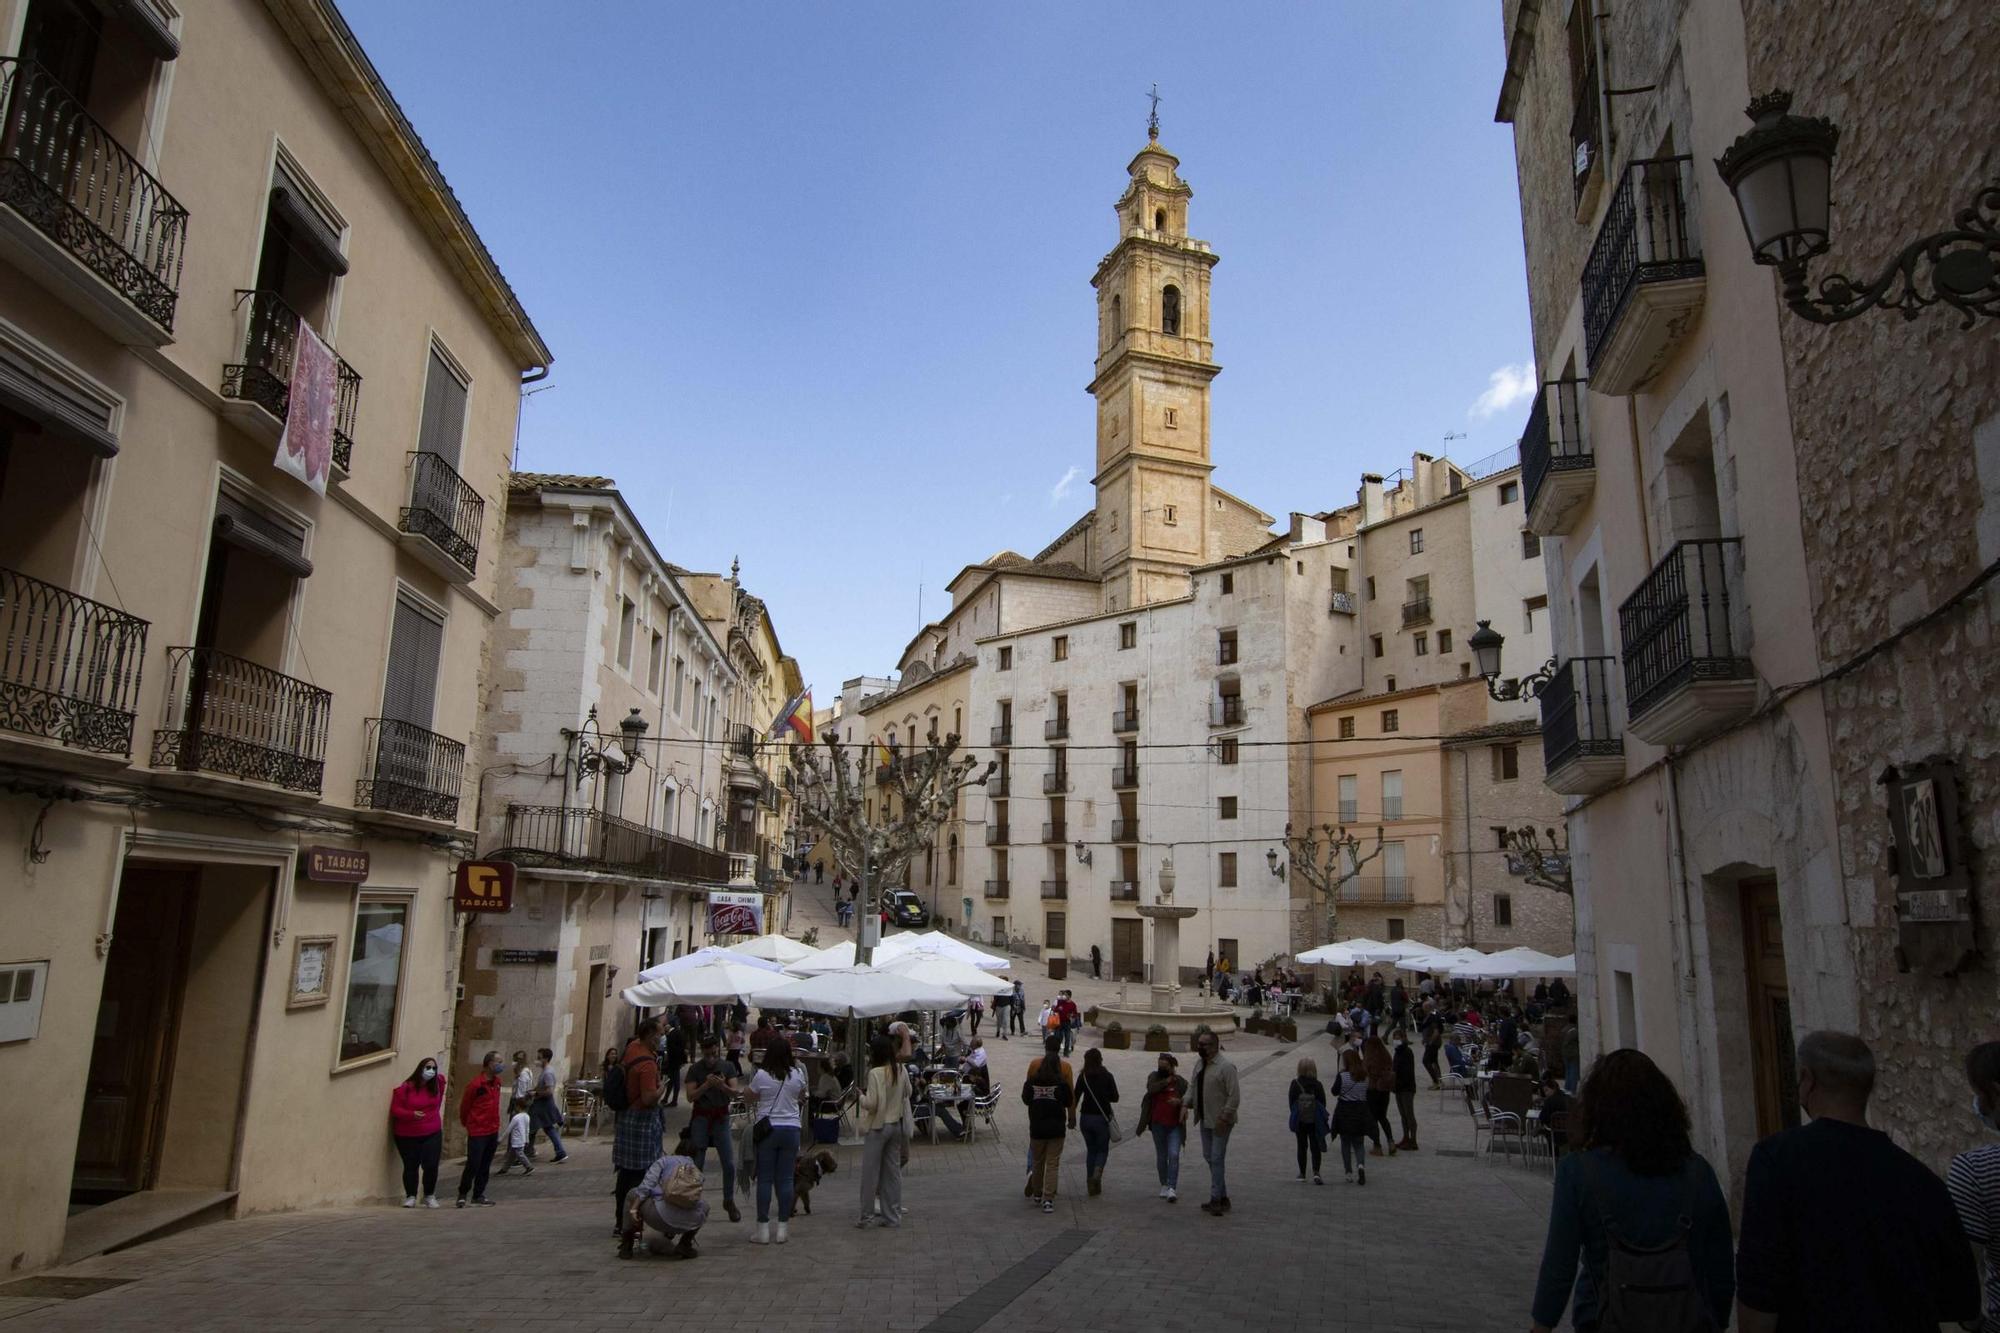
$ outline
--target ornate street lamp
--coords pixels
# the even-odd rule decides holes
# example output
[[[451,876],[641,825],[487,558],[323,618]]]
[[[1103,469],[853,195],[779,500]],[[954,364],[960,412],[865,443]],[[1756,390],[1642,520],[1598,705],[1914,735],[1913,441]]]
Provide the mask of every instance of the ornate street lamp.
[[[1274,849],[1267,849],[1267,865],[1274,878],[1284,879],[1286,869],[1285,865],[1280,859],[1279,853]]]
[[[1777,90],[1753,99],[1746,110],[1754,123],[1715,164],[1735,198],[1756,263],[1778,267],[1786,303],[1798,316],[1823,325],[1840,322],[1882,305],[1913,319],[1923,308],[1943,302],[1963,313],[1962,328],[1971,328],[1979,316],[2000,317],[2000,180],[1981,188],[1955,219],[1956,227],[1912,241],[1872,282],[1862,283],[1838,272],[1821,279],[1814,294],[1807,282],[1808,263],[1830,247],[1831,169],[1840,130],[1827,118],[1790,115],[1791,93]]]
[[[583,728],[568,734],[576,748],[576,786],[580,789],[588,778],[600,773],[622,776],[631,773],[640,759],[639,745],[649,728],[639,709],[634,707],[619,725],[622,742],[607,746],[598,722],[597,708],[593,705],[589,710]]]
[[[1534,673],[1517,681],[1503,685],[1498,683],[1501,670],[1504,636],[1491,628],[1488,620],[1478,620],[1476,629],[1467,639],[1490,695],[1496,701],[1507,702],[1537,698],[1553,677],[1556,665],[1553,656]]]

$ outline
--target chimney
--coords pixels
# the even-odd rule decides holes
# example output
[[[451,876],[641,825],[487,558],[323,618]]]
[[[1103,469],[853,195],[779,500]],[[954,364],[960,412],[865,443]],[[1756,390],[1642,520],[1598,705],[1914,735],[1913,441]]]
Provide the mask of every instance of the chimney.
[[[1364,527],[1378,523],[1383,517],[1383,479],[1380,474],[1364,473],[1359,493],[1359,501],[1361,510],[1360,525]]]

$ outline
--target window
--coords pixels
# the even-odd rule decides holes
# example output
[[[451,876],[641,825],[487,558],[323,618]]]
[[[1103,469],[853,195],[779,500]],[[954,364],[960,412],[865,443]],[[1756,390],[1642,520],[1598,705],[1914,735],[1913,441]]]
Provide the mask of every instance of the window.
[[[382,705],[382,717],[428,730],[434,720],[434,703],[444,629],[443,618],[412,596],[400,591],[396,599]],[[378,780],[405,782],[421,787],[426,783],[426,762],[413,742],[399,736],[393,743],[386,735],[377,757]]]
[[[621,596],[617,651],[617,662],[620,669],[630,672],[636,627],[637,607],[630,598]]]
[[[1540,539],[1533,531],[1523,530],[1521,536],[1522,559],[1537,559],[1541,554]]]
[[[1237,819],[1238,800],[1237,796],[1223,796],[1218,798],[1218,820],[1233,820]]]
[[[1295,563],[1295,572],[1299,575],[1303,575],[1305,571],[1304,561],[1298,559]]]
[[[1222,665],[1234,664],[1239,660],[1238,651],[1238,637],[1235,628],[1218,631],[1218,663]]]
[[[1218,855],[1218,886],[1223,887],[1237,887],[1237,854],[1233,852],[1223,852]]]
[[[1069,655],[1069,641],[1067,635],[1058,635],[1052,637],[1052,660],[1057,662],[1066,661]]]
[[[1237,737],[1226,737],[1219,742],[1218,759],[1221,764],[1228,765],[1236,765],[1239,761],[1239,743]]]
[[[1586,184],[1602,155],[1601,106],[1596,44],[1590,31],[1589,5],[1579,3],[1572,6],[1568,22],[1568,38],[1572,115],[1571,126],[1574,193],[1577,202],[1583,199]]]
[[[1169,284],[1163,289],[1161,306],[1162,318],[1162,331],[1167,334],[1178,335],[1181,331],[1181,294],[1177,286]]]
[[[1370,636],[1371,656],[1375,658],[1381,658],[1384,654],[1384,642],[1382,634],[1374,634]]]
[[[1442,629],[1437,632],[1437,651],[1439,655],[1448,655],[1452,650],[1452,631],[1448,629]]]
[[[1343,716],[1338,721],[1338,735],[1341,740],[1352,739],[1356,736],[1356,719],[1352,716]]]
[[[1412,528],[1409,534],[1409,548],[1411,554],[1418,554],[1424,551],[1424,541],[1423,528]]]
[[[1011,670],[1012,665],[1013,651],[1011,646],[1001,646],[998,650],[998,670],[1003,671]]]
[[[1519,746],[1515,744],[1491,746],[1493,775],[1494,781],[1508,781],[1518,778],[1519,762]]]
[[[1389,942],[1399,941],[1405,938],[1405,918],[1387,918],[1386,922],[1387,928],[1387,938]]]
[[[397,1005],[402,975],[402,956],[409,911],[408,901],[361,898],[357,904],[341,1027],[340,1062],[352,1062],[395,1049]]]
[[[1159,231],[1165,231],[1167,223],[1167,216],[1165,210],[1156,210],[1154,217],[1154,230]]]
[[[1535,616],[1537,612],[1546,609],[1548,602],[1546,595],[1542,595],[1524,599],[1524,629],[1529,632],[1533,631],[1535,623]]]
[[[1115,340],[1122,335],[1123,327],[1122,296],[1114,294],[1110,306],[1110,326],[1108,331],[1111,340]]]
[[[1385,676],[1385,692],[1394,693],[1397,688],[1397,679],[1394,675]]]
[[[1380,730],[1384,733],[1394,733],[1399,731],[1399,714],[1397,709],[1386,709],[1380,713]]]
[[[1329,566],[1331,591],[1338,593],[1344,593],[1349,591],[1349,571],[1346,567],[1336,566]]]
[[[1399,820],[1404,818],[1403,801],[1403,774],[1398,769],[1381,772],[1381,796],[1382,806],[1381,815],[1384,820]]]
[[[1507,849],[1509,829],[1505,826],[1490,826],[1490,830],[1495,836],[1495,845],[1497,850],[1505,851]]]
[[[453,367],[442,348],[433,343],[430,353],[423,398],[417,452],[436,454],[451,468],[456,469],[459,462],[465,422],[468,390],[466,382]]]
[[[1168,504],[1161,509],[1164,524],[1170,526],[1177,525],[1177,505]]]
[[[1343,826],[1358,821],[1358,776],[1353,774],[1341,774],[1337,778],[1338,801],[1338,820]],[[1344,723],[1353,719],[1343,719]]]
[[[1499,488],[1499,504],[1504,505],[1516,503],[1519,498],[1519,484],[1515,481],[1502,482]]]
[[[676,656],[674,663],[672,702],[673,713],[678,717],[682,715],[684,689],[687,682],[687,671],[684,657]]]
[[[651,632],[648,662],[647,685],[649,692],[657,695],[661,691],[663,683],[665,648],[665,638],[658,631]]]
[[[1136,622],[1126,622],[1119,625],[1119,650],[1129,650],[1136,647]]]
[[[1166,427],[1170,429],[1177,428],[1177,409],[1173,407],[1168,407],[1164,409],[1164,423]]]
[[[1221,575],[1221,594],[1230,596],[1233,592],[1233,573],[1226,572]]]
[[[1511,897],[1507,894],[1495,894],[1493,900],[1493,923],[1496,928],[1512,928]]]
[[[962,709],[958,707],[954,707],[954,719],[952,729],[952,734],[958,736],[963,736],[962,717]]]
[[[1045,946],[1051,949],[1059,949],[1066,948],[1066,913],[1058,911],[1045,913]]]
[[[1417,632],[1413,637],[1414,654],[1419,657],[1429,655],[1429,638],[1426,632]]]
[[[1365,583],[1366,599],[1372,601],[1376,599],[1376,579],[1372,576],[1368,576]]]

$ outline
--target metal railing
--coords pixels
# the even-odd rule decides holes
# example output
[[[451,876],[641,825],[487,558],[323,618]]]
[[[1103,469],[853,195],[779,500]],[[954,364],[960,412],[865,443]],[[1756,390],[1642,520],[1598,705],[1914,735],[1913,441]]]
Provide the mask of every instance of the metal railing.
[[[1010,897],[1010,881],[1005,879],[984,881],[983,892],[984,897],[990,899],[1004,899]]]
[[[98,276],[163,331],[172,333],[189,213],[46,68],[16,57],[0,57],[0,101],[5,108],[0,124],[0,200]]]
[[[163,728],[155,731],[151,759],[153,768],[214,773],[312,793],[321,792],[332,693],[245,659],[207,647],[169,647]]]
[[[1408,876],[1359,876],[1348,880],[1338,886],[1337,900],[1346,903],[1368,903],[1401,904],[1411,902],[1411,888]]]
[[[1338,801],[1338,820],[1341,825],[1352,825],[1358,821],[1358,801]]]
[[[1432,604],[1429,596],[1412,599],[1403,604],[1401,609],[1402,625],[1407,626],[1429,623],[1432,618]]]
[[[1109,897],[1111,901],[1121,901],[1138,902],[1140,897],[1140,883],[1135,880],[1113,880],[1109,887]]]
[[[1240,695],[1228,695],[1211,700],[1210,715],[1210,726],[1230,726],[1241,725],[1244,720],[1244,711]]]
[[[1139,714],[1137,709],[1114,710],[1112,717],[1112,730],[1114,734],[1126,734],[1139,730]]]
[[[1004,799],[1009,795],[1011,773],[1007,770],[1001,769],[988,776],[984,789],[987,796],[991,799]]]
[[[0,568],[0,730],[56,741],[72,748],[130,756],[148,622],[14,570]]]
[[[750,724],[736,723],[731,726],[730,732],[729,753],[740,759],[754,760],[757,756],[757,739],[755,730]]]
[[[1071,789],[1069,775],[1066,768],[1059,768],[1042,775],[1042,790],[1045,795],[1067,794]]]
[[[1639,718],[1680,686],[1694,680],[1743,679],[1752,675],[1751,662],[1741,654],[1732,621],[1737,610],[1741,538],[1720,538],[1679,542],[1621,606],[1619,613],[1628,716]]]
[[[1332,592],[1329,608],[1330,615],[1335,613],[1351,615],[1357,614],[1354,598],[1351,592],[1346,590],[1337,590]]]
[[[1615,756],[1623,753],[1622,730],[1613,693],[1616,659],[1608,656],[1565,659],[1540,695],[1545,774],[1576,758],[1586,756]]]
[[[1384,794],[1381,798],[1382,803],[1381,816],[1384,821],[1400,820],[1404,818],[1404,799],[1401,794],[1394,795]]]
[[[475,572],[483,517],[483,499],[440,455],[428,452],[409,453],[409,505],[400,511],[400,530],[427,538],[468,573]]]
[[[1137,763],[1123,763],[1113,767],[1111,774],[1111,785],[1114,790],[1123,790],[1138,787],[1139,781]]]
[[[1594,466],[1594,459],[1587,441],[1585,425],[1586,379],[1579,377],[1542,383],[1520,443],[1524,500],[1530,509],[1538,492],[1551,472],[1587,469]]]
[[[1068,833],[1066,821],[1053,821],[1043,823],[1041,827],[1041,842],[1045,844],[1063,843],[1068,841]]]
[[[1139,841],[1140,820],[1136,817],[1123,817],[1112,820],[1110,839],[1113,843],[1130,843]]]
[[[1587,361],[1594,367],[1635,290],[1644,283],[1698,277],[1705,272],[1697,235],[1690,224],[1690,203],[1694,174],[1691,156],[1682,156],[1634,161],[1624,169],[1581,276]]]
[[[1009,826],[1005,823],[990,823],[985,826],[985,843],[989,846],[1000,846],[1008,844],[1009,839]]]
[[[1064,879],[1049,879],[1040,881],[1040,897],[1046,900],[1053,900],[1066,899],[1068,895],[1068,881]]]
[[[1066,714],[1045,720],[1044,733],[1045,740],[1067,739],[1069,735],[1069,720]]]
[[[367,718],[362,775],[356,783],[355,806],[448,822],[456,818],[463,782],[464,744],[410,723],[393,719]]]
[[[722,884],[731,880],[731,854],[587,808],[509,804],[501,846],[492,855],[526,864],[638,874],[645,877]]]
[[[1012,728],[1010,723],[991,727],[989,745],[996,747],[1004,747],[1011,746]]]
[[[288,420],[291,381],[301,317],[273,291],[236,291],[237,305],[249,305],[241,363],[225,364],[220,394],[226,398],[257,403],[281,422]],[[361,378],[348,363],[336,356],[336,381],[331,432],[333,463],[344,471],[351,471],[351,455]]]

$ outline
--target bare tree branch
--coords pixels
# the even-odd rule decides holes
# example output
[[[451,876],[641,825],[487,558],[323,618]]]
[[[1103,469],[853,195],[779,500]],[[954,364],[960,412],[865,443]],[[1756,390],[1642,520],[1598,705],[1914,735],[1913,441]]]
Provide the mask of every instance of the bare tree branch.
[[[1325,825],[1319,826],[1325,838],[1322,856],[1322,841],[1309,826],[1303,834],[1296,834],[1288,822],[1284,838],[1293,867],[1311,886],[1316,896],[1326,897],[1326,926],[1328,943],[1336,938],[1338,918],[1338,894],[1341,887],[1359,876],[1362,867],[1382,855],[1385,845],[1385,831],[1378,827],[1375,846],[1364,855],[1360,853],[1360,841],[1343,826]]]
[[[1536,829],[1530,824],[1508,830],[1503,835],[1503,844],[1508,856],[1510,872],[1522,875],[1528,884],[1574,896],[1572,871],[1569,850],[1554,826],[1546,830],[1548,846],[1544,848]]]

